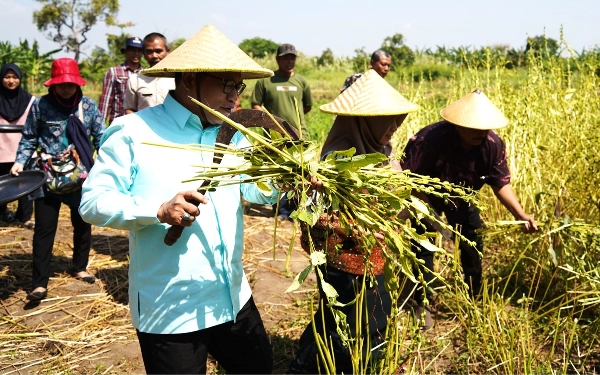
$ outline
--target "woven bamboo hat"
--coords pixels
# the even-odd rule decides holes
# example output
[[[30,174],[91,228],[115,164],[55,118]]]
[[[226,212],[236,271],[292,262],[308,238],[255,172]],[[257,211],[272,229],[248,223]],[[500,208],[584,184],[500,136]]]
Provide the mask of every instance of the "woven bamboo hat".
[[[418,110],[419,106],[409,101],[404,97],[381,77],[374,69],[369,69],[347,89],[340,94],[333,102],[320,106],[321,111],[328,113],[345,116],[389,116],[409,113]]]
[[[477,89],[442,109],[440,113],[443,119],[453,124],[468,128],[485,130],[498,129],[507,126],[509,121],[500,110],[489,100],[485,94]]]
[[[240,72],[243,79],[251,79],[271,77],[274,73],[270,70],[262,67],[252,59],[216,28],[212,25],[208,24],[157,64],[150,68],[142,70],[142,74],[153,77],[174,77],[176,72]]]

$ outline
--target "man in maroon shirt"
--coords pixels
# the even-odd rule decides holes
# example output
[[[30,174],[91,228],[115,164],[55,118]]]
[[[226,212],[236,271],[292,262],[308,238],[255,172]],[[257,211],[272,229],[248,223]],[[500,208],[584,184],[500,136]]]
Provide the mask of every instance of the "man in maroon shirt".
[[[508,124],[508,120],[496,106],[478,89],[455,101],[441,111],[441,116],[444,120],[424,128],[411,138],[404,150],[405,156],[402,162],[402,168],[418,174],[434,177],[475,190],[481,189],[487,183],[501,203],[509,210],[516,220],[524,221],[524,231],[528,233],[538,230],[535,219],[525,213],[510,183],[510,174],[507,163],[505,146],[499,135],[492,130],[504,127]],[[483,242],[476,230],[482,227],[479,211],[476,207],[459,200],[444,203],[443,199],[423,195],[418,197],[429,202],[432,208],[439,214],[444,213],[450,225],[462,227],[461,233],[468,239],[476,243],[475,247],[469,245],[465,242],[461,243],[461,261],[466,281],[473,296],[478,295],[481,286],[482,264],[480,255],[483,250]],[[433,269],[433,254],[422,248],[417,251],[419,257],[425,261],[425,266],[429,269]],[[428,273],[426,279],[432,280],[432,275]]]

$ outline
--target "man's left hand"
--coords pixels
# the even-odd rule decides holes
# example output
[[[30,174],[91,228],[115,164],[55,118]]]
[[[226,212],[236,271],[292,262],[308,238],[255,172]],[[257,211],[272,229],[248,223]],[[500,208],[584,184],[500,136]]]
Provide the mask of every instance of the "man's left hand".
[[[519,220],[526,221],[526,223],[524,223],[524,227],[523,231],[526,233],[530,233],[537,232],[539,229],[534,218],[531,216],[524,214],[519,218],[516,218]]]

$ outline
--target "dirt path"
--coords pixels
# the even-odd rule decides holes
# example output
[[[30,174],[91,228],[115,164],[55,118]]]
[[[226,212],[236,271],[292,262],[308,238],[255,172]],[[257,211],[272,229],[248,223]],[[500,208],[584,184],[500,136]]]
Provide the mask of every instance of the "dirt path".
[[[89,268],[98,278],[95,284],[89,285],[68,276],[65,271],[70,267],[72,229],[67,208],[63,206],[54,249],[48,299],[36,304],[27,303],[25,298],[31,282],[31,249],[32,231],[0,223],[0,330],[0,374],[47,373],[143,374],[144,370],[134,328],[130,324],[127,296],[128,243],[127,232],[93,227],[92,247]],[[292,293],[284,293],[297,273],[309,263],[296,238],[288,263],[286,256],[294,231],[293,223],[283,222],[278,227],[274,242],[274,222],[267,206],[250,206],[245,217],[246,230],[244,263],[247,275],[253,288],[253,294],[275,347],[275,360],[274,373],[284,373],[292,356],[295,342],[309,320],[308,305],[313,298],[316,285],[314,277],[308,280],[303,287]]]

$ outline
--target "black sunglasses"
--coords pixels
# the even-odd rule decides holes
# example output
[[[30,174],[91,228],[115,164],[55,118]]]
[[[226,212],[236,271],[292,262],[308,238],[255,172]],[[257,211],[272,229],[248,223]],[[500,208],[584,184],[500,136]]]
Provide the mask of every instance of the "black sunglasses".
[[[243,83],[238,83],[233,80],[227,80],[211,75],[207,73],[201,73],[203,74],[210,77],[218,80],[222,82],[223,86],[223,93],[228,94],[235,88],[238,96],[240,96],[245,89],[246,88],[246,84],[242,82]]]

